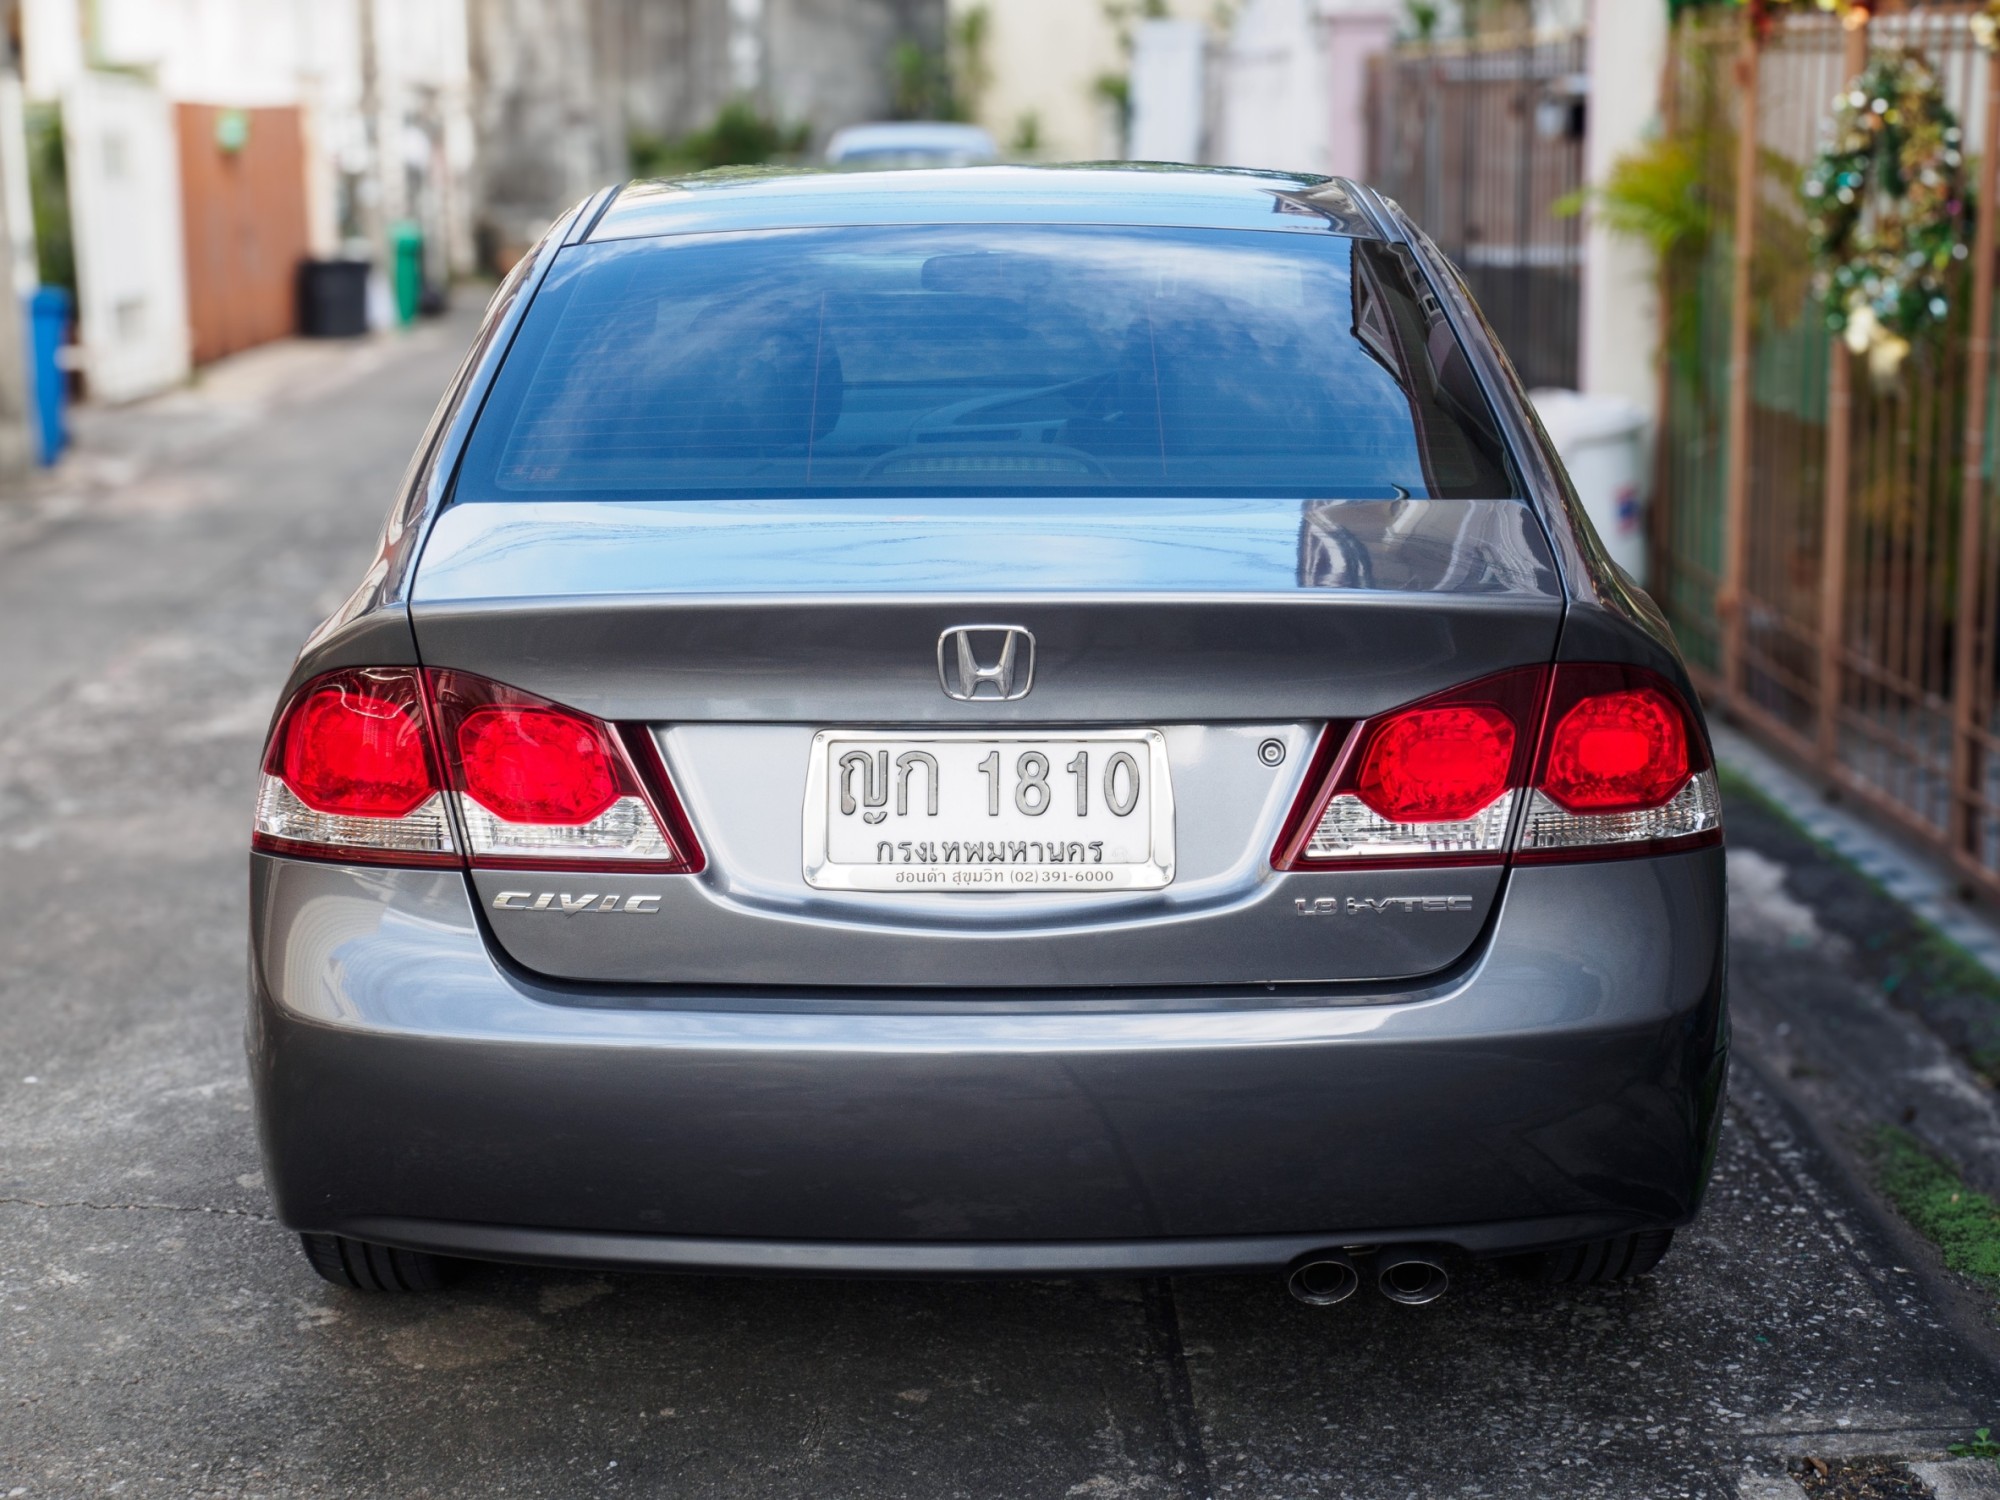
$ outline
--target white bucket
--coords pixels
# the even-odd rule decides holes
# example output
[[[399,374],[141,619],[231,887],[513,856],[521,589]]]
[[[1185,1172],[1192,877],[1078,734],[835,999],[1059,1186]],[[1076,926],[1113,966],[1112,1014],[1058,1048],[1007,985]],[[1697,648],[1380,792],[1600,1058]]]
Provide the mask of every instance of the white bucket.
[[[1530,396],[1562,459],[1585,510],[1611,558],[1640,584],[1646,581],[1647,549],[1645,462],[1649,417],[1641,408],[1622,398],[1586,395],[1572,391],[1544,389]]]

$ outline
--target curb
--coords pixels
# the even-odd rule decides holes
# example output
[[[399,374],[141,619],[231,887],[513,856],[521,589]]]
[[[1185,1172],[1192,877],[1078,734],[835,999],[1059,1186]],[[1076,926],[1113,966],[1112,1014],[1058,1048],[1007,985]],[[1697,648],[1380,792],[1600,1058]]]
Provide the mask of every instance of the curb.
[[[1995,978],[2000,980],[2000,922],[1959,897],[1956,879],[1936,861],[1828,798],[1820,788],[1726,724],[1712,724],[1711,734],[1717,761],[1726,770],[1748,782],[1816,840],[1832,849],[1964,952]]]

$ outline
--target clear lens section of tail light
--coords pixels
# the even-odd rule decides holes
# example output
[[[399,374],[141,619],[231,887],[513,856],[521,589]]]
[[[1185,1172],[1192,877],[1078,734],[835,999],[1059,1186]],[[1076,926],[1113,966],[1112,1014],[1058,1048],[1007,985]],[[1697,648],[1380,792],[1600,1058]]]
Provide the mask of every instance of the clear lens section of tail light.
[[[1674,686],[1642,668],[1605,664],[1562,664],[1554,671],[1546,720],[1547,728],[1518,845],[1518,858],[1524,861],[1626,856],[1695,847],[1720,840],[1721,807],[1715,774],[1691,710]]]
[[[1312,862],[1359,858],[1398,858],[1416,854],[1427,856],[1497,855],[1503,851],[1514,804],[1514,792],[1508,791],[1470,817],[1450,820],[1402,822],[1382,817],[1355,795],[1341,793],[1330,799],[1313,828],[1302,853],[1304,861]]]
[[[649,744],[636,746],[653,764],[654,786],[649,788],[634,759],[635,745],[610,724],[527,693],[465,673],[436,670],[430,678],[453,796],[476,864],[647,869],[656,872],[686,872],[698,868],[698,855]]]
[[[410,668],[375,668],[335,672],[308,682],[285,707],[267,745],[253,831],[253,846],[269,851],[372,862],[455,864],[456,849],[435,760],[431,753],[418,672]]]
[[[1653,845],[1669,841],[1689,840],[1721,830],[1721,805],[1714,772],[1706,769],[1691,776],[1667,802],[1657,807],[1609,813],[1581,814],[1566,810],[1540,789],[1533,793],[1519,844],[1523,855],[1557,853],[1587,848],[1629,845]]]
[[[1498,675],[1360,723],[1343,733],[1331,725],[1273,860],[1279,869],[1335,868],[1365,862],[1406,864],[1496,862],[1504,857],[1519,788],[1523,783],[1546,674],[1538,668]]]

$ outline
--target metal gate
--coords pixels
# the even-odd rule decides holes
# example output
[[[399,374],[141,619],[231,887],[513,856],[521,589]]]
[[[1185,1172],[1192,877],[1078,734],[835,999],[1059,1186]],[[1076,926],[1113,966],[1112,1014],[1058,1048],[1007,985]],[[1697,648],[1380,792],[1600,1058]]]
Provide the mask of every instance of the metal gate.
[[[1370,73],[1369,180],[1403,206],[1458,265],[1527,385],[1575,388],[1578,379],[1582,230],[1580,218],[1565,205],[1583,187],[1586,38],[1579,36],[1402,49],[1376,60]]]
[[[1978,211],[1949,334],[1919,342],[1898,380],[1881,384],[1831,336],[1811,290],[1799,186],[1833,102],[1875,49],[1913,50],[1935,70],[1964,132],[1975,206],[1994,206],[2000,178],[2000,55],[1978,46],[1971,4],[1882,6],[1860,26],[1816,14],[1789,15],[1762,39],[1736,16],[1677,28],[1669,71],[1668,128],[1704,156],[1711,231],[1700,248],[1668,267],[1654,589],[1707,693],[1754,731],[1946,853],[1971,884],[2000,896],[2000,722],[1995,716],[1995,607],[2000,595],[2000,493],[1996,493],[1993,355],[1995,215]]]

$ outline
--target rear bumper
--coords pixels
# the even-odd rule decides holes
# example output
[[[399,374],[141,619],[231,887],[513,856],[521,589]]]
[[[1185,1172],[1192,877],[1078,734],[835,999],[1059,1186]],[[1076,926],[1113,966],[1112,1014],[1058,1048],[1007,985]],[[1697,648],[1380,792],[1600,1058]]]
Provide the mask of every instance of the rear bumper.
[[[806,997],[579,992],[541,983],[494,962],[458,874],[351,869],[254,857],[250,1042],[260,1130],[279,1215],[290,1226],[482,1257],[686,1269],[962,1274],[1241,1269],[1278,1264],[1309,1248],[1416,1238],[1491,1255],[1688,1220],[1697,1210],[1713,1152],[1726,1046],[1720,850],[1660,859],[1516,871],[1486,944],[1472,963],[1436,985],[1281,996],[859,997],[837,1005]]]
[[[1473,1256],[1502,1255],[1601,1238],[1655,1222],[1619,1212],[1478,1225],[1410,1226],[1394,1231],[1193,1238],[1050,1241],[832,1241],[735,1239],[608,1233],[372,1217],[344,1221],[337,1231],[365,1240],[471,1259],[648,1271],[825,1276],[1039,1276],[1225,1273],[1274,1270],[1334,1244],[1351,1249],[1400,1243],[1446,1245]]]

